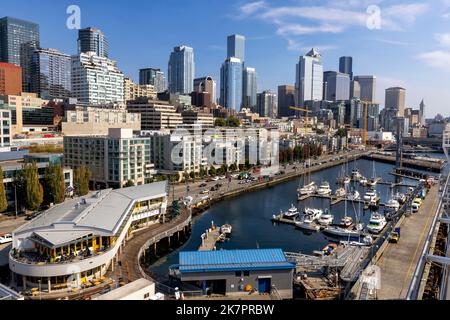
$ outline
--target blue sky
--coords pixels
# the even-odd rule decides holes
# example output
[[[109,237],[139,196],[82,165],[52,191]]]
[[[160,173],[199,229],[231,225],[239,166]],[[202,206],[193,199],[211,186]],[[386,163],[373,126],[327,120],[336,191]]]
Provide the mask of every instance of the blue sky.
[[[295,66],[299,56],[305,53],[313,46],[321,50],[325,70],[337,70],[338,58],[343,55],[353,55],[355,75],[372,74],[377,75],[377,100],[384,105],[384,89],[390,86],[404,86],[407,90],[407,105],[417,109],[421,99],[425,99],[428,118],[438,112],[448,116],[450,112],[450,0],[400,0],[286,0],[282,1],[266,0],[254,1],[232,0],[188,0],[115,1],[97,0],[93,1],[59,0],[16,0],[2,2],[2,14],[33,21],[41,25],[41,47],[51,47],[70,54],[76,53],[77,31],[66,28],[66,8],[74,3],[81,8],[81,27],[96,26],[105,32],[110,44],[110,57],[117,60],[122,71],[136,80],[139,68],[152,66],[161,68],[166,72],[169,55],[174,46],[185,44],[194,47],[197,76],[211,75],[218,79],[220,66],[226,55],[226,38],[229,34],[238,33],[246,36],[246,64],[256,68],[259,76],[258,90],[274,89],[281,84],[294,84]]]

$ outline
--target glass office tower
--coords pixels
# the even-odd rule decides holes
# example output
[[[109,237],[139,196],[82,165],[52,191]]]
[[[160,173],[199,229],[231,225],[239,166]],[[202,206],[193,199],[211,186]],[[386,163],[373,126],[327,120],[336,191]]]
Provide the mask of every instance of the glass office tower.
[[[79,53],[95,52],[99,57],[103,57],[108,58],[108,54],[109,46],[106,37],[100,29],[89,27],[84,29],[80,29],[78,35],[78,47]]]
[[[193,89],[193,85],[195,70],[194,57],[194,53],[193,48],[185,46],[179,46],[174,48],[174,49],[170,56],[168,67],[168,75],[169,89],[170,93],[175,93],[188,94],[192,93]]]
[[[242,71],[242,62],[239,58],[231,57],[226,59],[221,68],[220,100],[220,104],[224,107],[234,110],[239,111],[242,104],[242,78],[243,80]]]

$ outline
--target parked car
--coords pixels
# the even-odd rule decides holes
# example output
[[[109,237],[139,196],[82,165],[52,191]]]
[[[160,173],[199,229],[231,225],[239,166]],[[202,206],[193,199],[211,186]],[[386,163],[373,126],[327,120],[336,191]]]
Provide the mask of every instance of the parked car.
[[[201,190],[201,194],[208,194],[209,192],[210,191],[206,189],[202,191]]]
[[[400,228],[395,228],[394,231],[391,232],[389,236],[389,242],[394,243],[398,243],[398,242],[400,238]]]
[[[0,234],[0,244],[4,244],[12,242],[12,235],[10,234]]]
[[[203,183],[198,186],[201,188],[203,188],[207,186],[207,183]]]

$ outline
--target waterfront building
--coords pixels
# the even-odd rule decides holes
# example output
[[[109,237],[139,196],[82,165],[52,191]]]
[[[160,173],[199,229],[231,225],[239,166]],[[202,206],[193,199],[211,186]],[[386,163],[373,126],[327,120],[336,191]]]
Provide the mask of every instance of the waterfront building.
[[[229,58],[233,57],[241,60],[243,64],[245,60],[245,37],[241,35],[235,34],[233,35],[228,36],[227,41],[227,58]]]
[[[392,88],[387,88],[385,92],[385,108],[397,110],[398,116],[402,117],[405,116],[406,91],[404,88],[398,87],[390,87]]]
[[[242,105],[242,97],[243,99],[242,90],[243,86],[242,83],[243,77],[242,72],[243,64],[241,60],[235,57],[231,57],[226,59],[222,65],[220,73],[221,77],[220,88],[220,104],[224,107],[230,110],[239,111]]]
[[[22,154],[19,159],[13,159],[2,161],[0,161],[0,166],[3,171],[3,183],[4,183],[7,201],[10,207],[14,207],[16,198],[15,187],[15,182],[16,178],[23,169],[23,166],[28,163],[36,163],[38,169],[39,179],[41,183],[44,183],[45,170],[49,165],[50,163],[55,164],[62,164],[63,154],[51,154],[42,153],[38,154]],[[63,166],[64,183],[66,188],[73,187],[73,171],[71,168]],[[71,194],[69,191],[67,195]]]
[[[155,282],[151,281],[144,278],[139,279],[128,283],[121,287],[119,287],[97,297],[93,300],[107,300],[111,301],[126,300],[140,301],[151,300],[155,295]]]
[[[263,117],[276,118],[278,113],[277,96],[276,94],[269,90],[267,90],[257,94],[257,111],[261,117]]]
[[[242,104],[241,108],[249,108],[255,110],[257,106],[257,74],[255,68],[245,67],[243,70],[243,95]]]
[[[344,56],[339,58],[339,72],[341,73],[348,74],[351,81],[352,79],[353,81],[353,70],[352,63],[353,65],[353,60],[351,56]]]
[[[146,84],[142,85],[141,84],[137,84],[131,79],[125,76],[124,81],[124,100],[125,102],[129,101],[134,100],[140,97],[147,97],[152,99],[156,99],[157,95],[157,93],[153,85]]]
[[[24,92],[19,95],[0,96],[0,107],[11,111],[11,136],[25,132],[48,130],[55,125],[54,120],[53,108],[47,106],[48,100],[44,100],[40,98],[34,93],[24,93]]]
[[[95,52],[96,55],[100,57],[108,58],[108,53],[109,47],[108,42],[106,37],[101,30],[91,27],[83,29],[78,30],[78,52],[81,53]]]
[[[55,98],[69,98],[71,95],[71,57],[55,49],[38,49],[33,52],[31,60],[30,73],[31,77],[30,84],[30,92],[36,93],[43,99],[49,100]]]
[[[159,69],[153,68],[145,68],[139,70],[139,84],[142,85],[152,85],[154,88],[156,92],[162,92],[166,90],[166,81],[165,77],[164,72]]]
[[[290,109],[290,107],[295,106],[295,86],[291,85],[280,85],[282,86],[278,86],[278,115],[281,117],[290,117],[295,115],[295,110]]]
[[[141,115],[137,113],[130,113],[124,108],[105,108],[83,107],[73,110],[67,110],[65,117],[61,125],[63,135],[67,136],[72,135],[107,135],[109,128],[128,128],[134,131],[141,131]]]
[[[168,102],[166,101],[153,100],[148,98],[139,98],[135,100],[127,102],[127,111],[133,113],[139,113],[141,116],[141,130],[156,130],[176,128],[176,127],[184,122],[181,114],[177,112],[176,108]]]
[[[305,56],[300,56],[299,61],[296,66],[296,105],[301,107],[305,107],[305,101],[321,101],[323,98],[323,73],[322,58],[319,52],[313,48]]]
[[[349,74],[332,71],[325,72],[323,77],[324,81],[323,86],[324,90],[324,94],[323,96],[325,100],[330,101],[334,101],[349,100],[350,86],[350,78]]]
[[[84,197],[68,200],[47,210],[36,218],[20,227],[13,232],[13,240],[12,247],[9,257],[9,265],[15,286],[25,291],[35,287],[40,287],[45,293],[68,292],[75,288],[81,289],[90,281],[104,279],[110,269],[114,270],[114,265],[118,260],[121,250],[126,244],[132,232],[158,223],[165,216],[167,205],[167,182],[159,182],[116,190],[108,189],[90,193]]]
[[[21,67],[8,63],[0,62],[0,96],[13,95],[19,95],[22,91],[22,71]]]
[[[215,105],[217,101],[216,92],[216,81],[210,76],[203,77],[194,79],[194,89],[192,97],[192,104],[199,107],[205,106],[211,108]],[[197,99],[193,98],[197,96]],[[194,99],[195,101],[197,103],[194,103]]]
[[[355,75],[354,80],[359,83],[360,91],[360,97],[359,97],[362,101],[369,102],[375,102],[376,92],[376,77],[371,75],[367,75],[369,76],[356,76]]]
[[[114,128],[109,128],[107,135],[75,136],[64,136],[64,165],[73,168],[77,168],[83,165],[87,166],[90,170],[92,174],[91,179],[94,185],[98,184],[109,187],[122,188],[129,180],[133,181],[135,185],[141,185],[149,182],[154,174],[154,167],[151,161],[150,139],[146,137],[134,136],[132,129]]]
[[[195,74],[194,52],[193,48],[186,46],[179,46],[174,48],[174,49],[170,56],[168,67],[168,75],[169,89],[170,93],[174,93],[189,94],[193,91],[193,83]]]
[[[78,99],[78,103],[89,106],[103,105],[111,103],[124,103],[124,78],[123,74],[119,69],[116,62],[105,57],[99,56],[93,52],[81,53],[76,56],[72,56],[72,68],[71,72],[72,86],[72,96]]]
[[[24,300],[24,296],[20,295],[19,293],[8,287],[2,284],[0,284],[0,301],[15,300]]]
[[[293,273],[295,268],[295,264],[288,262],[282,250],[280,249],[253,249],[249,250],[231,250],[179,252],[179,264],[171,268],[172,275],[179,277],[182,282],[192,284],[202,288],[203,294],[218,294],[230,297],[249,296],[246,287],[250,287],[257,290],[261,294],[270,293],[273,287],[276,287],[278,292],[282,299],[292,299],[293,291],[292,285]]]

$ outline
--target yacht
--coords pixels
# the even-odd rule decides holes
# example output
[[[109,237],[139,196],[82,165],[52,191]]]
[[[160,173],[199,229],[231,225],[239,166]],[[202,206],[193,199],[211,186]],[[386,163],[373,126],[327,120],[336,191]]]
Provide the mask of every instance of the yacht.
[[[332,224],[334,219],[334,217],[330,212],[326,211],[325,213],[321,215],[321,216],[318,220],[318,224],[322,226],[328,226]]]
[[[386,208],[390,208],[395,210],[399,210],[400,206],[400,203],[396,200],[392,198],[391,200],[390,198],[390,200],[386,202],[385,206]]]
[[[347,185],[348,183],[349,185],[351,181],[350,177],[346,176],[345,176],[343,181],[345,185],[346,184]]]
[[[367,228],[369,232],[377,234],[381,232],[385,227],[387,223],[385,217],[382,215],[378,213],[373,213],[370,220],[368,225]]]
[[[359,183],[364,186],[367,185],[368,181],[367,178],[366,178],[362,176],[359,180]]]
[[[402,193],[398,192],[394,195],[393,199],[397,201],[401,204],[405,203],[407,199],[406,195]]]
[[[334,236],[343,237],[354,238],[358,238],[361,236],[361,232],[356,230],[353,230],[345,228],[333,226],[328,226],[330,227],[325,228],[323,232]]]
[[[351,191],[347,198],[348,200],[355,201],[360,200],[360,193],[356,190],[352,190],[354,191]]]
[[[315,219],[311,215],[307,215],[301,220],[303,221],[296,222],[296,226],[297,228],[311,231],[318,231],[320,230],[320,226],[315,223]]]
[[[348,216],[346,216],[341,219],[340,226],[348,228],[349,227],[353,224],[353,219],[350,217]]]
[[[323,212],[322,210],[318,209],[309,208],[305,208],[304,213],[305,216],[310,217],[314,220],[318,220],[322,216]]]
[[[339,198],[344,197],[345,197],[347,193],[345,188],[338,188],[335,193],[335,196]]]
[[[298,211],[297,207],[296,207],[292,204],[290,209],[288,211],[284,212],[282,212],[282,216],[285,218],[290,219],[292,219],[298,216],[299,215],[299,211]]]
[[[369,202],[375,201],[377,199],[377,195],[374,189],[371,189],[367,190],[367,191],[364,196],[364,201]]]
[[[313,194],[317,189],[316,183],[312,182],[303,187],[298,189],[298,195],[299,199],[300,197]]]
[[[328,182],[324,181],[319,187],[317,190],[317,194],[320,195],[331,195],[332,191]]]
[[[226,225],[221,226],[221,233],[225,234],[226,235],[230,235],[232,232],[232,226],[228,224],[224,224]]]
[[[370,235],[366,235],[359,241],[340,241],[341,246],[342,245],[359,246],[359,247],[364,246],[369,246],[373,244],[373,239]]]
[[[371,187],[375,187],[377,184],[377,179],[371,178],[373,179],[371,179],[367,182],[367,186]]]
[[[361,178],[361,174],[359,170],[360,169],[353,169],[352,172],[352,178],[355,180],[359,180],[357,179]]]

